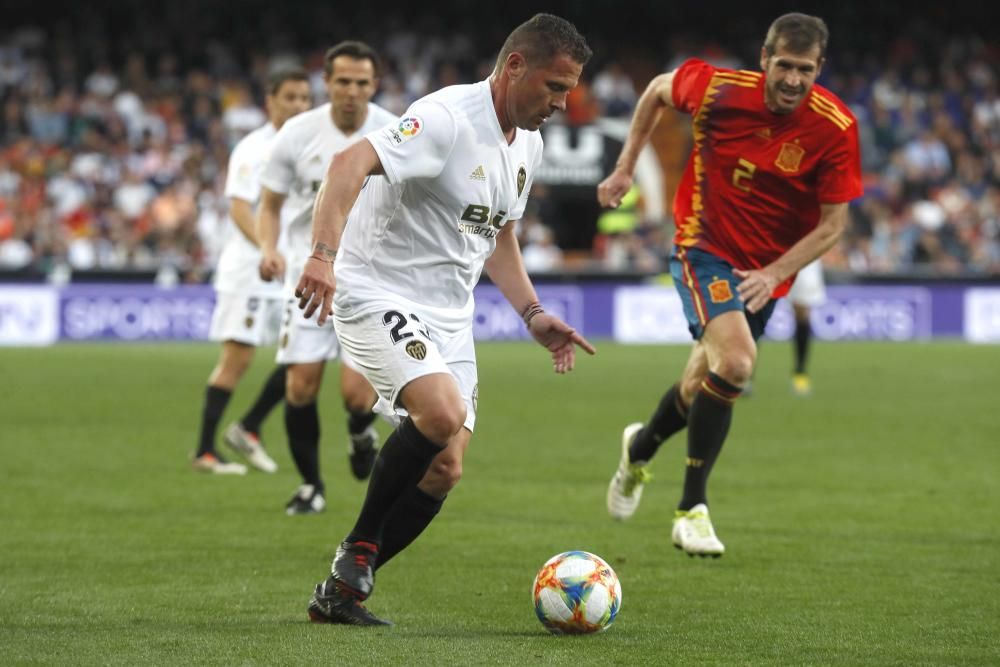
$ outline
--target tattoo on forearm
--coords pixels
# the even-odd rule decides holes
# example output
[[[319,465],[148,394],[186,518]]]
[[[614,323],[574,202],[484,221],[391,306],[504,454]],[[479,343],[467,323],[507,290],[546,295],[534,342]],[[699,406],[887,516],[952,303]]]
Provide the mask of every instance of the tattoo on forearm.
[[[321,242],[317,242],[314,247],[313,253],[320,253],[330,260],[336,259],[337,250]]]

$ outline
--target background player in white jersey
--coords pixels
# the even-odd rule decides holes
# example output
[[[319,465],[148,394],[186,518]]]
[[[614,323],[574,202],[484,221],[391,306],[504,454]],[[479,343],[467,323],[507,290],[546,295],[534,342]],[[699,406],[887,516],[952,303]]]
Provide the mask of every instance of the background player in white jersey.
[[[811,381],[807,370],[808,356],[812,337],[811,318],[812,309],[822,305],[827,301],[821,260],[817,259],[803,268],[798,274],[788,296],[793,308],[796,326],[794,336],[795,365],[792,380],[792,392],[800,397],[810,395],[812,388]]]
[[[563,321],[545,312],[525,271],[512,222],[522,215],[543,150],[539,127],[565,104],[592,52],[583,38],[567,20],[541,13],[513,31],[504,44],[491,77],[477,84],[447,87],[412,104],[401,121],[372,133],[336,157],[331,165],[315,209],[313,250],[296,291],[307,318],[318,312],[325,321],[336,301],[335,319],[341,343],[378,391],[381,408],[393,409],[402,420],[380,450],[360,515],[334,558],[331,577],[317,586],[308,610],[312,621],[369,625],[384,624],[361,604],[372,591],[374,570],[413,541],[430,522],[461,475],[462,460],[475,423],[478,400],[477,369],[472,335],[473,289],[483,269],[522,316],[531,335],[550,351],[556,373],[568,372],[575,364],[575,344],[593,354],[593,347]]]
[[[196,470],[221,474],[246,474],[245,465],[225,461],[215,450],[216,429],[233,391],[249,366],[257,346],[276,342],[284,298],[281,289],[258,276],[257,269],[261,256],[256,237],[254,211],[260,195],[260,176],[269,155],[270,142],[284,122],[312,106],[308,74],[299,68],[278,71],[270,77],[266,106],[269,122],[248,135],[236,145],[229,159],[225,195],[229,200],[231,226],[215,272],[216,303],[210,329],[210,340],[222,341],[222,351],[208,381],[203,405],[199,440],[193,463]],[[264,450],[258,436],[262,421],[284,395],[285,369],[280,365],[268,378],[255,402],[243,418],[226,428],[225,440],[254,466],[266,472],[274,472],[278,467]]]
[[[272,145],[272,154],[262,177],[263,193],[257,226],[262,248],[261,275],[268,278],[285,277],[286,310],[279,337],[278,363],[288,364],[285,404],[285,422],[291,453],[304,482],[286,506],[288,514],[307,514],[322,511],[326,505],[319,463],[320,426],[316,402],[327,360],[337,358],[340,349],[332,322],[317,323],[316,318],[305,320],[295,312],[292,292],[311,250],[313,203],[333,155],[367,133],[397,119],[394,115],[369,102],[378,85],[379,58],[367,44],[349,40],[333,47],[326,54],[324,75],[330,102],[300,116],[280,130]],[[360,480],[368,477],[375,459],[377,434],[372,425],[376,393],[362,375],[349,367],[350,361],[342,356],[341,373],[341,392],[348,415],[349,453],[352,472]],[[288,262],[276,246],[281,227],[287,231]]]

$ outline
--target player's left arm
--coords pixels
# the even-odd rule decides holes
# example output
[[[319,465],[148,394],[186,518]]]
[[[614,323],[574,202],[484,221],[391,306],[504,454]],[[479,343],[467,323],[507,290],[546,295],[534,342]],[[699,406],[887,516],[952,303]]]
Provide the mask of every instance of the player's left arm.
[[[750,312],[756,312],[766,305],[776,287],[811,262],[824,254],[836,244],[842,235],[848,223],[848,202],[821,204],[820,218],[817,226],[773,262],[758,270],[734,270],[735,275],[743,280],[736,289]]]
[[[496,247],[492,255],[485,263],[485,269],[489,277],[508,301],[523,318],[529,332],[538,342],[551,352],[555,373],[564,373],[572,370],[575,364],[575,346],[578,345],[589,354],[595,354],[596,350],[586,339],[558,317],[544,311],[524,266],[518,241],[514,232],[515,220],[504,225],[496,239]]]

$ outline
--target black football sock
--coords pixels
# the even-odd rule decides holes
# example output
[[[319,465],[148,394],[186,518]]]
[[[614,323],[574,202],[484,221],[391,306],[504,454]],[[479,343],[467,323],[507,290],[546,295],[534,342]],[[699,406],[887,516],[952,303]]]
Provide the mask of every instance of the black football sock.
[[[350,435],[358,435],[362,433],[373,423],[376,418],[376,414],[371,411],[367,411],[355,412],[348,410],[348,430]]]
[[[678,509],[687,510],[698,504],[707,502],[706,488],[709,475],[720,452],[729,430],[732,418],[733,404],[741,392],[741,388],[734,386],[715,374],[710,372],[703,382],[690,407],[688,421],[688,451],[683,493]]]
[[[384,524],[392,507],[409,486],[414,486],[422,478],[434,457],[444,449],[422,435],[410,418],[406,418],[388,438],[380,450],[374,465],[365,500],[354,528],[347,541],[364,541],[381,544]]]
[[[278,365],[266,380],[256,400],[244,417],[239,422],[245,430],[255,434],[259,434],[262,422],[276,405],[284,399],[286,386],[287,365]]]
[[[805,374],[811,337],[811,323],[807,320],[805,321],[797,321],[794,338],[795,358],[795,374]]]
[[[319,452],[320,426],[317,407],[315,402],[300,406],[294,406],[286,401],[284,411],[285,425],[292,457],[304,483],[314,485],[321,493],[325,487],[320,477]]]
[[[405,491],[397,500],[385,520],[382,542],[374,568],[377,570],[416,539],[438,514],[445,499],[435,498],[427,494],[414,485]]]
[[[219,421],[233,393],[229,390],[209,385],[206,389],[203,404],[202,417],[197,456],[214,451],[215,447],[214,441]]]
[[[673,385],[662,398],[656,410],[646,424],[635,437],[629,448],[629,457],[631,462],[644,461],[650,461],[656,453],[660,445],[673,434],[687,426],[688,420],[688,409],[682,402],[679,384]]]

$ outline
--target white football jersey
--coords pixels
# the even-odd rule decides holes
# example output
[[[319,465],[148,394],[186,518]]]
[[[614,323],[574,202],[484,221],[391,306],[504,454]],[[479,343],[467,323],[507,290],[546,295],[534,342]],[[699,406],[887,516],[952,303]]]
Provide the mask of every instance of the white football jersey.
[[[259,248],[248,240],[238,228],[232,218],[227,216],[226,235],[213,280],[216,290],[220,292],[244,293],[262,297],[281,297],[282,289],[280,282],[266,282],[260,279],[258,272],[261,255]],[[260,197],[260,178],[269,157],[271,141],[278,130],[269,122],[245,136],[235,147],[230,156],[224,193],[227,201],[234,198],[246,201],[255,209]]]
[[[388,293],[422,306],[422,313],[447,330],[457,330],[470,323],[474,306],[472,291],[496,245],[495,237],[506,223],[522,217],[534,174],[542,158],[542,140],[539,132],[518,129],[509,146],[497,119],[488,80],[473,84],[448,87],[415,101],[401,120],[367,135],[384,168],[385,178],[369,178],[349,216],[335,267],[337,281],[336,308],[345,313],[365,311],[365,304]]]
[[[379,106],[369,103],[367,117],[361,129],[347,136],[335,125],[331,116],[331,105],[327,103],[310,111],[299,114],[286,122],[273,140],[272,153],[261,179],[262,185],[274,192],[287,195],[282,211],[282,228],[287,231],[287,264],[289,275],[285,282],[300,272],[312,248],[312,211],[315,198],[334,154],[346,148],[355,141],[375,129],[397,121],[397,117]]]

